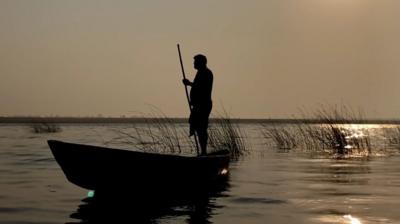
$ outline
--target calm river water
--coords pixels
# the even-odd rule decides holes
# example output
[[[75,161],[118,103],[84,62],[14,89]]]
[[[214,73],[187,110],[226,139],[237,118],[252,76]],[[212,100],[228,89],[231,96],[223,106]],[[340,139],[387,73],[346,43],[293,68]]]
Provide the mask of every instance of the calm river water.
[[[368,157],[339,160],[327,157],[316,156],[305,152],[280,152],[267,144],[260,136],[255,125],[249,124],[241,124],[251,146],[250,154],[231,164],[229,186],[217,196],[208,197],[203,207],[182,205],[169,208],[166,212],[149,217],[147,221],[134,209],[130,210],[128,201],[126,205],[125,214],[111,213],[117,222],[121,216],[130,223],[244,223],[248,224],[283,223],[347,223],[351,224],[384,223],[400,223],[400,156],[381,154]],[[36,223],[40,224],[53,223],[80,223],[85,221],[79,214],[86,203],[81,200],[87,197],[88,191],[75,186],[67,181],[60,168],[54,160],[45,140],[51,139],[100,145],[114,134],[110,129],[124,125],[80,124],[70,124],[62,125],[62,132],[50,134],[34,134],[27,126],[4,124],[0,127],[0,224]],[[114,197],[123,197],[125,192],[116,192]],[[90,214],[93,216],[105,214]]]

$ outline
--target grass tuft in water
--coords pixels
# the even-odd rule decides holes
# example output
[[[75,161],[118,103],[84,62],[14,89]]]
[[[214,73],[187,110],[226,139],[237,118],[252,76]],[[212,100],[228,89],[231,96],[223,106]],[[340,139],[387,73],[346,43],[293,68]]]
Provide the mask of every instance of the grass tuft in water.
[[[398,126],[390,128],[384,128],[383,130],[383,134],[385,141],[386,145],[387,145],[394,148],[399,149],[400,149],[400,127]]]
[[[261,131],[264,137],[272,139],[277,148],[282,149],[288,149],[299,148],[314,151],[327,152],[331,154],[341,155],[360,154],[369,155],[371,152],[371,145],[369,133],[367,129],[361,129],[355,124],[362,124],[366,122],[361,112],[356,113],[348,107],[344,106],[339,107],[335,106],[323,106],[322,104],[320,108],[311,113],[303,113],[303,118],[298,120],[294,126],[269,127],[263,126]]]
[[[272,123],[272,124],[265,125],[267,124],[261,124],[261,132],[262,136],[266,139],[272,139],[272,140],[277,148],[283,150],[289,150],[295,148],[298,144],[298,140],[296,137],[292,127],[286,126],[283,124],[279,125],[279,124]]]
[[[214,151],[223,150],[228,150],[230,153],[232,158],[236,159],[244,155],[248,152],[247,148],[247,144],[245,140],[246,139],[244,133],[240,128],[239,124],[233,122],[229,115],[226,111],[221,112],[223,113],[218,114],[211,124],[209,130],[209,140],[208,144],[210,148]]]
[[[53,123],[33,123],[35,124],[31,124],[30,127],[33,133],[54,133],[62,131],[61,127],[57,124]]]
[[[182,124],[176,123],[159,110],[153,110],[152,113],[142,115],[143,122],[132,124],[132,126],[124,129],[116,129],[118,136],[111,141],[129,145],[133,145],[139,150],[146,152],[148,152],[178,154],[187,154],[195,152],[195,145],[194,140],[188,137],[188,130]]]
[[[189,133],[189,126],[185,123],[177,123],[159,110],[153,110],[153,112],[142,116],[143,122],[139,124],[134,124],[130,127],[125,129],[116,129],[117,137],[110,141],[115,143],[133,145],[138,149],[142,151],[149,152],[176,154],[192,154],[197,152],[195,143],[193,138],[188,137]],[[226,113],[211,122],[209,130],[209,138],[207,152],[213,152],[223,150],[228,150],[233,158],[237,158],[245,154],[246,150],[245,143],[242,132],[237,124],[234,124],[228,114]]]

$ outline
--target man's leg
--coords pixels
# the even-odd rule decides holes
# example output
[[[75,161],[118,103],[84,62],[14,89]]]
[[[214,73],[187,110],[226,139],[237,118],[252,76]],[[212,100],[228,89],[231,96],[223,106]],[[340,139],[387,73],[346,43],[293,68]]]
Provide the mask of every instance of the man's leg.
[[[199,128],[197,131],[199,141],[201,150],[201,154],[204,155],[208,154],[207,153],[207,145],[208,137],[207,128]]]
[[[201,150],[201,155],[206,155],[207,153],[207,147],[208,135],[207,131],[208,127],[208,121],[212,106],[205,106],[197,108],[197,110],[192,110],[197,112],[196,113],[196,117],[195,115],[192,120],[196,122],[195,128],[197,133]]]

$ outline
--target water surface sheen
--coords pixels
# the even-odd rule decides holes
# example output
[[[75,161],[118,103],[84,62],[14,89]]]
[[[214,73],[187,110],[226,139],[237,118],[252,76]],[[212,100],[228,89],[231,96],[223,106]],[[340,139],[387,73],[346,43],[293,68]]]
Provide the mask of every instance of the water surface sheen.
[[[118,128],[118,125],[62,125],[63,131],[55,134],[34,134],[25,125],[0,125],[0,223],[78,223],[86,221],[90,223],[106,218],[117,223],[127,220],[131,223],[257,223],[393,223],[400,223],[400,215],[398,211],[400,206],[400,156],[385,156],[340,160],[329,158],[315,157],[307,153],[280,152],[262,143],[253,125],[243,125],[252,146],[250,154],[237,161],[231,163],[229,186],[215,194],[199,197],[193,202],[161,207],[155,204],[139,208],[134,201],[126,201],[121,205],[94,206],[86,199],[87,191],[71,184],[67,181],[58,165],[54,160],[46,143],[46,139],[56,139],[75,142],[101,145],[114,134],[109,127]],[[115,198],[124,199],[124,192],[115,192]]]

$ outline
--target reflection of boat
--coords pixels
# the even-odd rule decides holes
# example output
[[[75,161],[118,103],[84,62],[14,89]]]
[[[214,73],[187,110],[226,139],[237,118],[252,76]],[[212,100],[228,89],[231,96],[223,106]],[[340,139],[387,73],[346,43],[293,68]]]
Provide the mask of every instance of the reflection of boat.
[[[83,199],[77,210],[70,215],[70,217],[77,220],[69,223],[125,223],[176,223],[176,220],[186,220],[185,223],[194,224],[202,224],[211,223],[210,220],[217,210],[223,207],[218,202],[217,198],[228,196],[224,193],[229,190],[229,184],[226,180],[215,185],[211,188],[205,189],[198,189],[194,192],[186,197],[162,198],[149,198],[143,194],[132,197],[133,195],[110,192],[100,195],[95,193],[94,197],[90,197]]]
[[[131,190],[144,190],[148,192],[153,191],[159,193],[192,191],[194,187],[199,187],[211,183],[226,179],[230,159],[228,151],[222,151],[203,156],[194,157],[151,153],[114,149],[102,147],[78,144],[68,143],[53,140],[49,140],[48,143],[55,158],[69,181],[83,188],[94,190],[108,190],[125,188]]]

